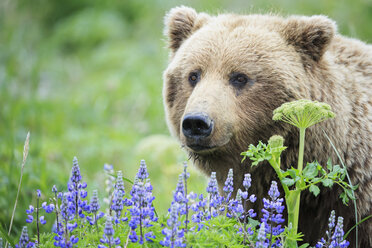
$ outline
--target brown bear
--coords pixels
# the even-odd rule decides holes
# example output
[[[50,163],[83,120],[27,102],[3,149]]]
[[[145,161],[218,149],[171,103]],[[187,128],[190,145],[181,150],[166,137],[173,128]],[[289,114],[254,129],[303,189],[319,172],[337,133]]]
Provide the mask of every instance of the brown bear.
[[[372,159],[371,155],[372,107],[372,47],[360,41],[344,37],[337,33],[335,22],[324,16],[292,16],[285,18],[273,15],[245,15],[224,14],[212,16],[187,7],[178,7],[171,10],[165,17],[165,33],[169,40],[170,54],[169,64],[164,73],[163,97],[168,126],[172,134],[177,137],[197,166],[208,175],[216,171],[220,190],[225,180],[229,169],[233,167],[235,188],[241,187],[244,173],[252,173],[253,187],[249,190],[261,199],[266,196],[271,180],[278,180],[268,163],[252,168],[247,160],[242,164],[240,153],[248,148],[249,144],[257,144],[259,140],[266,142],[274,134],[283,135],[287,148],[282,155],[282,165],[288,167],[297,165],[298,143],[298,129],[283,122],[272,121],[273,110],[283,103],[299,99],[310,99],[329,103],[337,117],[307,129],[305,151],[305,162],[318,161],[324,165],[330,157],[335,164],[340,162],[322,130],[331,138],[346,165],[353,184],[360,185],[356,191],[358,220],[372,214]],[[304,192],[301,199],[299,229],[305,236],[305,241],[314,245],[325,233],[331,209],[344,218],[344,230],[349,230],[355,223],[353,204],[345,206],[339,198],[340,188],[335,186],[331,189],[321,188],[321,194],[315,197],[309,192]],[[372,219],[359,226],[359,247],[372,247]],[[355,246],[355,231],[347,238]],[[258,200],[254,207],[258,213],[263,205]]]

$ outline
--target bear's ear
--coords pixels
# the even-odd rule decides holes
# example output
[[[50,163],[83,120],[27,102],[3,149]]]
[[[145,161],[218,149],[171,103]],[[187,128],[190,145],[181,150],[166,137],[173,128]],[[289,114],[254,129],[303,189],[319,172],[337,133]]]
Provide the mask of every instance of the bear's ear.
[[[294,16],[286,20],[283,29],[283,34],[288,43],[294,46],[298,52],[315,61],[319,61],[326,50],[332,39],[337,29],[335,22],[324,16],[320,16],[302,17]]]
[[[170,10],[168,14],[165,17],[165,27],[164,34],[168,37],[169,43],[169,47],[171,48],[172,52],[176,52],[179,47],[181,46],[182,42],[186,39],[194,32],[198,29],[206,22],[209,17],[207,14],[202,13],[198,14],[194,9],[183,6],[179,6],[181,7],[176,7]]]

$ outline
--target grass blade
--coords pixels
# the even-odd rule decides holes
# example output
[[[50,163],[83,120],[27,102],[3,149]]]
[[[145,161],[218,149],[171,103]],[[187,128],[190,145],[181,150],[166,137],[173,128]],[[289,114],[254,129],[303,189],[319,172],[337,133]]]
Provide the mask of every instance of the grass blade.
[[[3,226],[4,225],[0,224],[0,234],[3,238],[5,240],[12,246],[10,247],[15,247],[14,241],[12,239],[6,232],[6,231]]]
[[[348,235],[349,235],[352,230],[365,221],[371,218],[372,216],[372,215],[370,215],[364,218],[359,222],[351,228],[350,227],[350,231],[349,229],[348,232],[344,235],[344,239],[346,239]]]
[[[357,208],[355,194],[353,189],[352,191],[353,199],[355,214],[355,222],[356,222],[355,226],[348,231],[348,233],[355,228],[356,234],[356,240],[355,238],[356,245],[355,243],[355,248],[358,248],[358,221]],[[349,183],[352,187],[354,186],[352,183],[346,167],[342,159],[333,143],[329,137],[324,130],[322,130],[326,138],[327,138],[335,152],[342,165],[345,169],[347,178]]]
[[[29,133],[28,131],[26,138],[24,146],[23,155],[23,159],[21,169],[20,181],[19,181],[17,193],[13,210],[9,228],[8,235],[9,236],[11,232],[12,227],[15,213],[19,196],[19,194],[21,186],[23,174],[24,167],[27,159],[29,148],[30,131]],[[7,248],[8,242],[7,242],[5,246],[5,248]]]

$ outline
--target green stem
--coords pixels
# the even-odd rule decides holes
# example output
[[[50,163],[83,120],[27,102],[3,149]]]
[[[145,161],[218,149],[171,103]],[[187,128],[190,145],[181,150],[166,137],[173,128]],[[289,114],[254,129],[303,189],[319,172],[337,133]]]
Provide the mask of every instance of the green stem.
[[[277,160],[274,158],[270,159],[269,162],[272,167],[275,171],[277,175],[285,193],[285,195],[288,195],[289,193],[289,189],[287,185],[283,183],[282,182],[283,177],[282,173],[280,169],[280,156]]]
[[[304,152],[305,136],[305,132],[306,128],[300,128],[300,137],[299,150],[298,165],[297,169],[299,170],[299,173],[301,173],[303,168],[303,160]]]
[[[300,190],[303,184],[304,184],[303,179],[302,179],[296,183],[296,190],[290,192],[289,196],[286,199],[288,211],[288,223],[292,223],[292,228],[291,230],[292,234],[297,235],[298,230],[299,216],[300,202],[301,190]],[[300,128],[299,152],[298,162],[298,166],[297,168],[300,175],[301,175],[303,168],[304,147],[305,141],[305,132],[306,128]]]

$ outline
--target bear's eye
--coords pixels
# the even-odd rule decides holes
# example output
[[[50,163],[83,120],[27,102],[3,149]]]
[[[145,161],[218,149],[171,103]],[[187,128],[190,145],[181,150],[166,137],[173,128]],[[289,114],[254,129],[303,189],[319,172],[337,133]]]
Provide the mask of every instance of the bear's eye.
[[[235,87],[242,87],[248,83],[250,81],[251,81],[249,77],[246,75],[242,73],[233,73],[230,75],[230,79],[229,82]]]
[[[188,79],[191,85],[194,86],[195,86],[198,81],[199,83],[200,77],[200,71],[194,71],[190,73]]]

